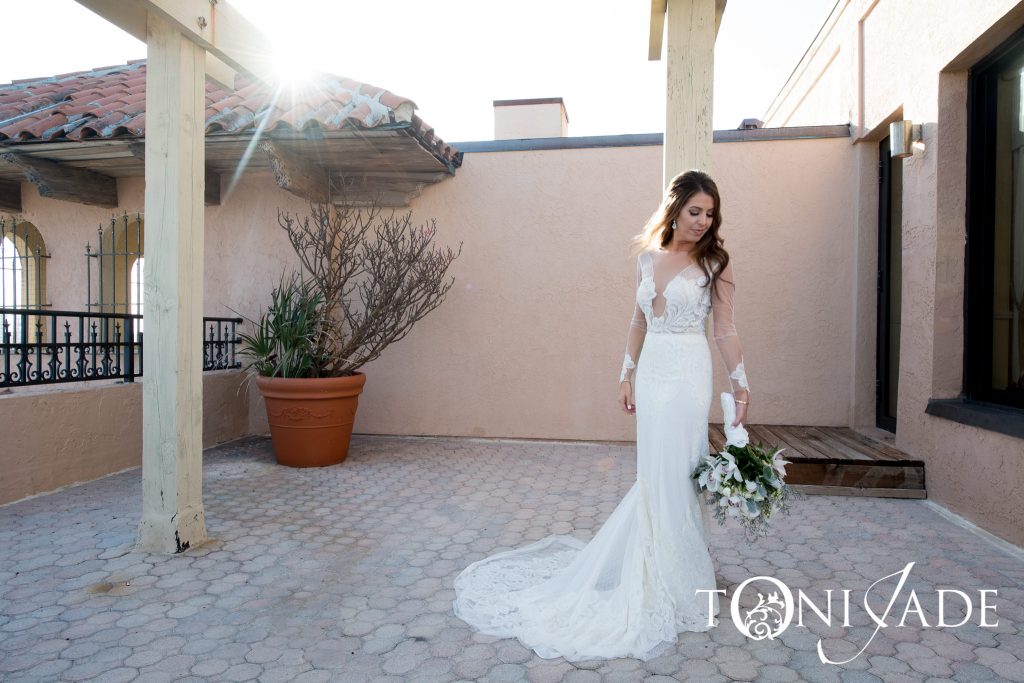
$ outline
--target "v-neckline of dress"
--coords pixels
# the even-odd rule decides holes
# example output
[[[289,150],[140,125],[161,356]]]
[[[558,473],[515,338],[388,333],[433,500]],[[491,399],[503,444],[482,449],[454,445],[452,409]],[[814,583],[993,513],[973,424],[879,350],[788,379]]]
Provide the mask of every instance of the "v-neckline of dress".
[[[664,300],[665,305],[661,314],[654,314],[654,303],[658,297],[657,284],[655,276],[654,267],[653,252],[649,252],[651,256],[650,279],[653,291],[653,295],[650,299],[648,306],[650,307],[650,314],[654,320],[664,320],[668,313],[668,300],[666,296],[667,291],[675,281],[679,279],[691,268],[699,266],[697,262],[692,262],[688,265],[684,267],[665,283],[664,289],[661,293],[661,296]]]
[[[664,298],[665,293],[674,281],[680,278],[688,270],[698,265],[696,261],[691,261],[688,265],[684,267],[679,271],[673,277],[666,281],[663,291],[661,292],[661,296]],[[657,282],[655,276],[655,266],[652,255],[651,266],[651,280],[654,290],[654,296],[652,299],[652,313],[653,311],[653,301],[657,298],[659,294],[657,290]]]

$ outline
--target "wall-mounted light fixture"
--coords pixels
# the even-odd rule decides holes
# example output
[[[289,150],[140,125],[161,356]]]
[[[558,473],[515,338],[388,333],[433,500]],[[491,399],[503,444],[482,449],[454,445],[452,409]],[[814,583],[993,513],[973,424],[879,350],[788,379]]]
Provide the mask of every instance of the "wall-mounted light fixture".
[[[922,128],[920,124],[914,124],[908,120],[891,122],[889,127],[890,135],[890,143],[891,157],[896,158],[904,158],[912,156],[914,149],[914,143],[919,143],[922,138]]]

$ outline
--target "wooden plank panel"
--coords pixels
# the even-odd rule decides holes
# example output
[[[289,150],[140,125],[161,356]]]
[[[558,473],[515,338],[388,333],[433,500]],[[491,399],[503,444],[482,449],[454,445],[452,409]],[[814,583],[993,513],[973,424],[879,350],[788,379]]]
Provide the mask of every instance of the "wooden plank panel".
[[[923,468],[916,466],[877,466],[869,464],[855,464],[849,461],[810,461],[800,460],[788,465],[786,479],[790,484],[821,484],[866,487],[893,488],[923,488]]]
[[[804,439],[815,444],[821,444],[821,449],[830,449],[839,457],[852,460],[859,460],[872,461],[877,459],[870,454],[857,447],[853,447],[834,437],[821,431],[817,427],[809,426],[795,428]]]
[[[905,453],[883,442],[877,441],[850,428],[818,428],[827,433],[839,432],[843,438],[849,442],[853,441],[861,445],[872,452],[878,454],[879,459],[903,460],[912,459]]]
[[[793,485],[794,490],[801,493],[811,495],[833,495],[913,499],[926,499],[927,495],[924,490],[904,489],[869,488],[859,488],[835,486],[803,485]]]
[[[809,426],[804,428],[808,433],[816,436],[827,442],[832,443],[843,444],[848,448],[859,453],[865,458],[876,460],[883,459],[882,453],[874,449],[868,444],[864,444],[847,437],[845,432],[850,430],[843,427],[827,427]]]
[[[771,432],[769,427],[765,425],[745,425],[750,440],[754,442],[775,443],[781,445],[777,436]]]
[[[711,452],[719,452],[725,443],[725,437],[721,426],[714,424],[709,424],[709,444]]]
[[[779,428],[781,433],[785,434],[787,438],[799,446],[802,452],[811,457],[823,458],[832,460],[840,458],[840,454],[834,449],[829,448],[827,444],[822,444],[820,439],[807,437],[802,427],[789,425],[784,427]]]
[[[788,460],[797,457],[814,458],[827,457],[810,448],[809,448],[797,439],[794,439],[791,434],[785,431],[785,426],[777,426],[779,425],[767,426],[761,425],[760,427],[766,436],[766,440],[786,448],[786,452],[783,457]]]
[[[924,464],[902,458],[898,461],[892,458],[874,457],[867,447],[857,442],[851,444],[852,438],[838,439],[835,433],[839,432],[845,437],[847,427],[813,427],[766,425],[746,425],[752,441],[778,445],[786,449],[784,457],[792,462],[787,468],[787,481],[798,490],[837,495],[853,495],[900,498],[926,498]],[[716,452],[725,441],[722,424],[709,424],[709,446]],[[853,458],[850,453],[859,453],[862,457]]]

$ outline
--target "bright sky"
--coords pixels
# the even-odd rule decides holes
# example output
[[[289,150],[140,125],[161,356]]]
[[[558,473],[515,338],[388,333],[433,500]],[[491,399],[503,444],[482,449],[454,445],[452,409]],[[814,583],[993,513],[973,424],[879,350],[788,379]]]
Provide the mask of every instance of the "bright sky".
[[[316,68],[379,86],[416,101],[419,114],[446,142],[493,139],[493,100],[563,96],[569,118],[570,136],[661,132],[664,127],[664,61],[647,61],[649,0],[520,0],[500,3],[475,0],[358,0],[230,0],[263,31],[278,51],[313,63]],[[729,0],[715,47],[714,128],[736,128],[743,118],[762,118],[837,0]],[[18,30],[4,32],[0,83],[118,64],[145,57],[145,46],[71,0],[36,0],[9,4],[3,9],[4,24]]]

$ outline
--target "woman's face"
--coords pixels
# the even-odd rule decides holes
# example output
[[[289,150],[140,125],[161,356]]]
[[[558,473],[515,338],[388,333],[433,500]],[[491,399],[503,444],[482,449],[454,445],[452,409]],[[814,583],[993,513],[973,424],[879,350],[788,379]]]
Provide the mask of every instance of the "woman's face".
[[[715,211],[714,199],[706,193],[698,192],[693,195],[682,208],[676,218],[675,239],[687,242],[697,242],[711,226]]]

